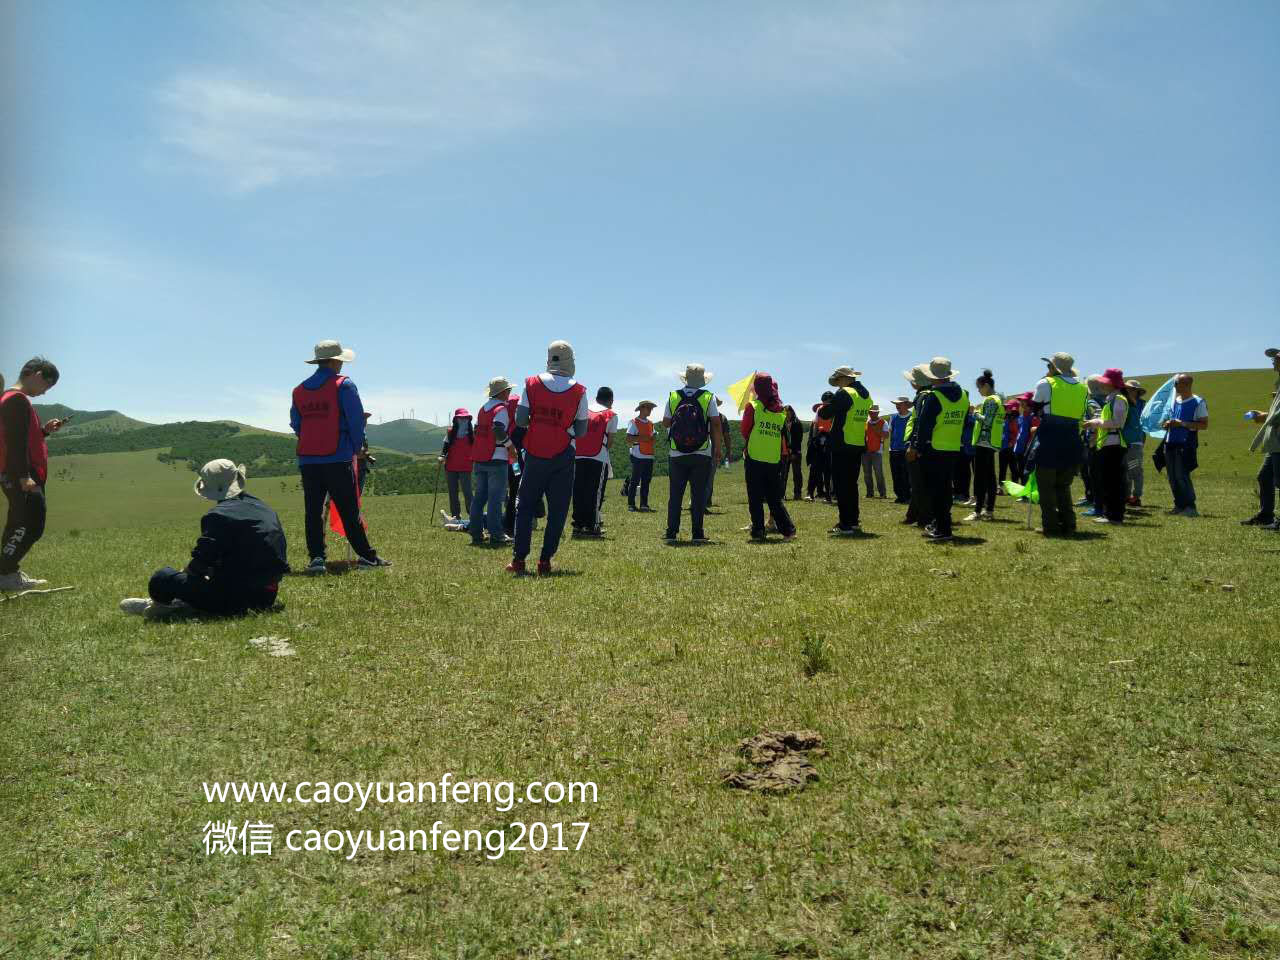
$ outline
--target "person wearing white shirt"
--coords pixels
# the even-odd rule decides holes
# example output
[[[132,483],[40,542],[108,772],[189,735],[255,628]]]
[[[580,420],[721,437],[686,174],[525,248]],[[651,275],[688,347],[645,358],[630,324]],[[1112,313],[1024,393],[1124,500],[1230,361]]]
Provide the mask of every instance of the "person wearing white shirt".
[[[654,450],[655,430],[650,415],[658,405],[652,401],[645,400],[634,409],[638,415],[629,422],[627,430],[627,442],[630,452],[631,476],[627,487],[629,511],[651,512],[648,501],[655,456]],[[635,505],[637,492],[640,497],[640,506]]]
[[[610,441],[617,428],[617,416],[611,409],[614,399],[613,391],[606,386],[598,388],[595,401],[588,404],[588,422],[586,434],[576,441],[577,451],[575,470],[573,508],[573,536],[601,536],[603,527],[602,508],[610,464]]]

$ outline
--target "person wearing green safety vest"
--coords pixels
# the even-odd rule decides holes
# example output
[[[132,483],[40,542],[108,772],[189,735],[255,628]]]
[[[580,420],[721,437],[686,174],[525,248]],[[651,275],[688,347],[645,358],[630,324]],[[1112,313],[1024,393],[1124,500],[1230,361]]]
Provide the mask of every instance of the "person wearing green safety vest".
[[[872,403],[869,392],[858,379],[862,374],[848,366],[840,366],[832,373],[828,381],[835,389],[831,400],[819,410],[819,416],[832,420],[832,428],[830,432],[832,481],[838,507],[838,523],[828,532],[838,536],[855,536],[860,531],[858,485],[865,444],[866,425]]]
[[[914,368],[930,380],[930,389],[926,392],[908,449],[908,458],[922,464],[924,483],[932,511],[932,524],[926,527],[923,536],[934,544],[952,540],[952,480],[955,470],[955,462],[961,451],[964,427],[970,404],[968,393],[955,382],[951,361],[943,357],[936,357],[928,363]]]
[[[925,486],[922,461],[911,454],[912,441],[923,404],[932,388],[932,382],[920,366],[903,372],[903,376],[910,382],[915,392],[904,433],[904,455],[906,462],[909,484],[909,507],[902,522],[905,526],[915,524],[923,530],[932,522],[932,515],[928,492]]]
[[[1124,435],[1124,429],[1128,416],[1130,404],[1123,372],[1113,367],[1096,378],[1103,391],[1104,399],[1100,416],[1085,422],[1085,428],[1096,431],[1095,454],[1098,458],[1098,481],[1095,489],[1097,506],[1102,515],[1094,522],[1110,524],[1124,523],[1126,507],[1124,479],[1125,475],[1127,442]]]
[[[1006,414],[1004,398],[995,391],[992,371],[986,368],[976,381],[976,387],[981,399],[975,411],[975,423],[973,439],[975,449],[974,464],[974,490],[975,510],[964,520],[971,522],[993,519],[997,492],[997,467],[996,458],[1004,443],[1004,423]]]
[[[1083,460],[1082,422],[1085,418],[1089,393],[1075,368],[1073,356],[1062,351],[1042,359],[1049,366],[1046,376],[1038,382],[1031,399],[1031,408],[1041,416],[1033,456],[1039,492],[1043,534],[1047,536],[1072,535],[1076,530],[1076,517],[1072,503],[1071,486]]]
[[[796,528],[783,502],[785,478],[781,472],[783,433],[787,418],[786,409],[780,401],[776,382],[766,373],[757,372],[754,382],[755,399],[745,408],[740,427],[745,443],[744,466],[751,523],[750,538],[759,542],[766,539],[764,508],[766,503],[778,530],[786,541],[795,540]]]

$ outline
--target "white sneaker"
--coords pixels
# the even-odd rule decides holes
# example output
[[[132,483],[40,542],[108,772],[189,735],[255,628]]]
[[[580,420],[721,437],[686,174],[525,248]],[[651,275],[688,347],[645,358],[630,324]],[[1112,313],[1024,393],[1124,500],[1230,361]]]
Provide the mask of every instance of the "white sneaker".
[[[980,512],[974,512],[964,518],[965,522],[974,522],[979,521],[983,519],[983,514]]]
[[[147,619],[162,619],[193,609],[183,601],[176,599],[167,604],[150,601],[150,605],[146,608],[143,614]]]
[[[144,615],[154,605],[154,601],[148,598],[142,598],[134,597],[132,598],[125,598],[120,601],[119,608],[121,612],[134,615]]]
[[[1108,518],[1104,517],[1099,517],[1093,521],[1097,524],[1110,524],[1111,522]]]
[[[47,585],[48,581],[43,579],[32,578],[20,569],[17,574],[23,584],[23,589],[28,589]]]

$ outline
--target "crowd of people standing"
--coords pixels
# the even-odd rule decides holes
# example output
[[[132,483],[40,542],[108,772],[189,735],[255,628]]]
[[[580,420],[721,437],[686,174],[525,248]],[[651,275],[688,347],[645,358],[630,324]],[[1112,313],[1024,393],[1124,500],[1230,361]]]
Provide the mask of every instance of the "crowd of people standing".
[[[861,532],[859,484],[868,499],[893,497],[929,543],[954,538],[953,507],[971,505],[968,524],[991,520],[1010,482],[1012,496],[1038,500],[1044,536],[1069,536],[1077,530],[1077,507],[1098,524],[1118,525],[1143,504],[1146,437],[1163,436],[1152,460],[1167,473],[1175,516],[1199,517],[1194,480],[1200,436],[1210,425],[1207,405],[1188,373],[1176,376],[1158,424],[1147,421],[1145,388],[1115,368],[1081,379],[1071,355],[1060,352],[1044,358],[1045,372],[1033,389],[1010,397],[998,392],[992,370],[983,369],[971,392],[961,385],[949,359],[939,356],[903,371],[910,392],[897,397],[886,419],[851,365],[833,369],[807,430],[771,375],[757,371],[740,421],[751,539],[798,536],[786,499],[826,500],[837,508],[832,536],[853,537]],[[474,419],[466,409],[455,409],[439,459],[447,482],[450,527],[468,532],[474,545],[511,549],[507,572],[525,574],[538,523],[543,523],[536,573],[549,574],[567,522],[576,538],[603,536],[605,494],[612,471],[611,444],[620,428],[612,389],[602,385],[589,401],[571,345],[558,339],[548,347],[545,370],[523,379],[521,393],[504,377],[492,377]],[[150,598],[128,598],[121,608],[136,613],[184,605],[220,613],[260,608],[273,604],[280,578],[288,569],[284,531],[274,510],[247,493],[244,466],[218,459],[202,466],[195,491],[216,504],[202,519],[201,535],[184,570],[164,566],[151,577]],[[361,510],[362,462],[369,461],[365,412],[355,385],[341,370],[355,355],[336,341],[321,341],[308,361],[316,370],[294,389],[289,421],[297,438],[309,575],[327,572],[325,514],[341,527],[360,570],[389,567],[369,541]],[[624,430],[631,471],[624,486],[630,511],[648,512],[658,443],[667,445],[669,494],[663,541],[678,543],[688,494],[691,543],[709,543],[705,523],[717,469],[725,462],[730,425],[703,365],[690,362],[663,403],[640,401]],[[39,356],[24,364],[15,387],[0,391],[1,455],[7,514],[0,550],[0,590],[19,591],[43,586],[19,567],[45,529],[48,438],[66,424],[66,417],[41,423],[32,403],[60,380],[56,366]],[[1251,447],[1264,457],[1257,475],[1259,510],[1241,523],[1280,531],[1275,505],[1280,478],[1280,390],[1268,409],[1245,414],[1260,426]],[[1073,501],[1072,484],[1080,476],[1085,497]],[[1280,348],[1265,353],[1280,375]],[[889,485],[882,465],[888,445]]]

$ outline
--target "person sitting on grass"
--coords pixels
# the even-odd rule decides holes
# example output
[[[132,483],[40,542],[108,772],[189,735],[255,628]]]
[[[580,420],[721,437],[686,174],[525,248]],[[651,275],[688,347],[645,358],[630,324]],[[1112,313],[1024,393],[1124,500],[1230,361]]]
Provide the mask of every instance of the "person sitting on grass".
[[[47,480],[48,451],[46,437],[60,429],[66,420],[53,419],[41,425],[30,399],[43,395],[59,381],[57,366],[42,357],[35,357],[21,368],[17,387],[0,393],[0,484],[9,505],[0,554],[0,591],[22,591],[44,586],[47,581],[30,577],[20,569],[20,563],[44,532],[46,513],[45,485]]]
[[[246,468],[223,458],[205,463],[193,488],[198,495],[216,503],[201,519],[201,532],[184,571],[166,565],[154,573],[149,581],[149,598],[125,598],[119,605],[122,612],[160,618],[182,611],[193,611],[219,615],[240,615],[252,610],[268,610],[276,603],[280,578],[288,571],[286,538],[277,514],[266,503],[245,492]]]

